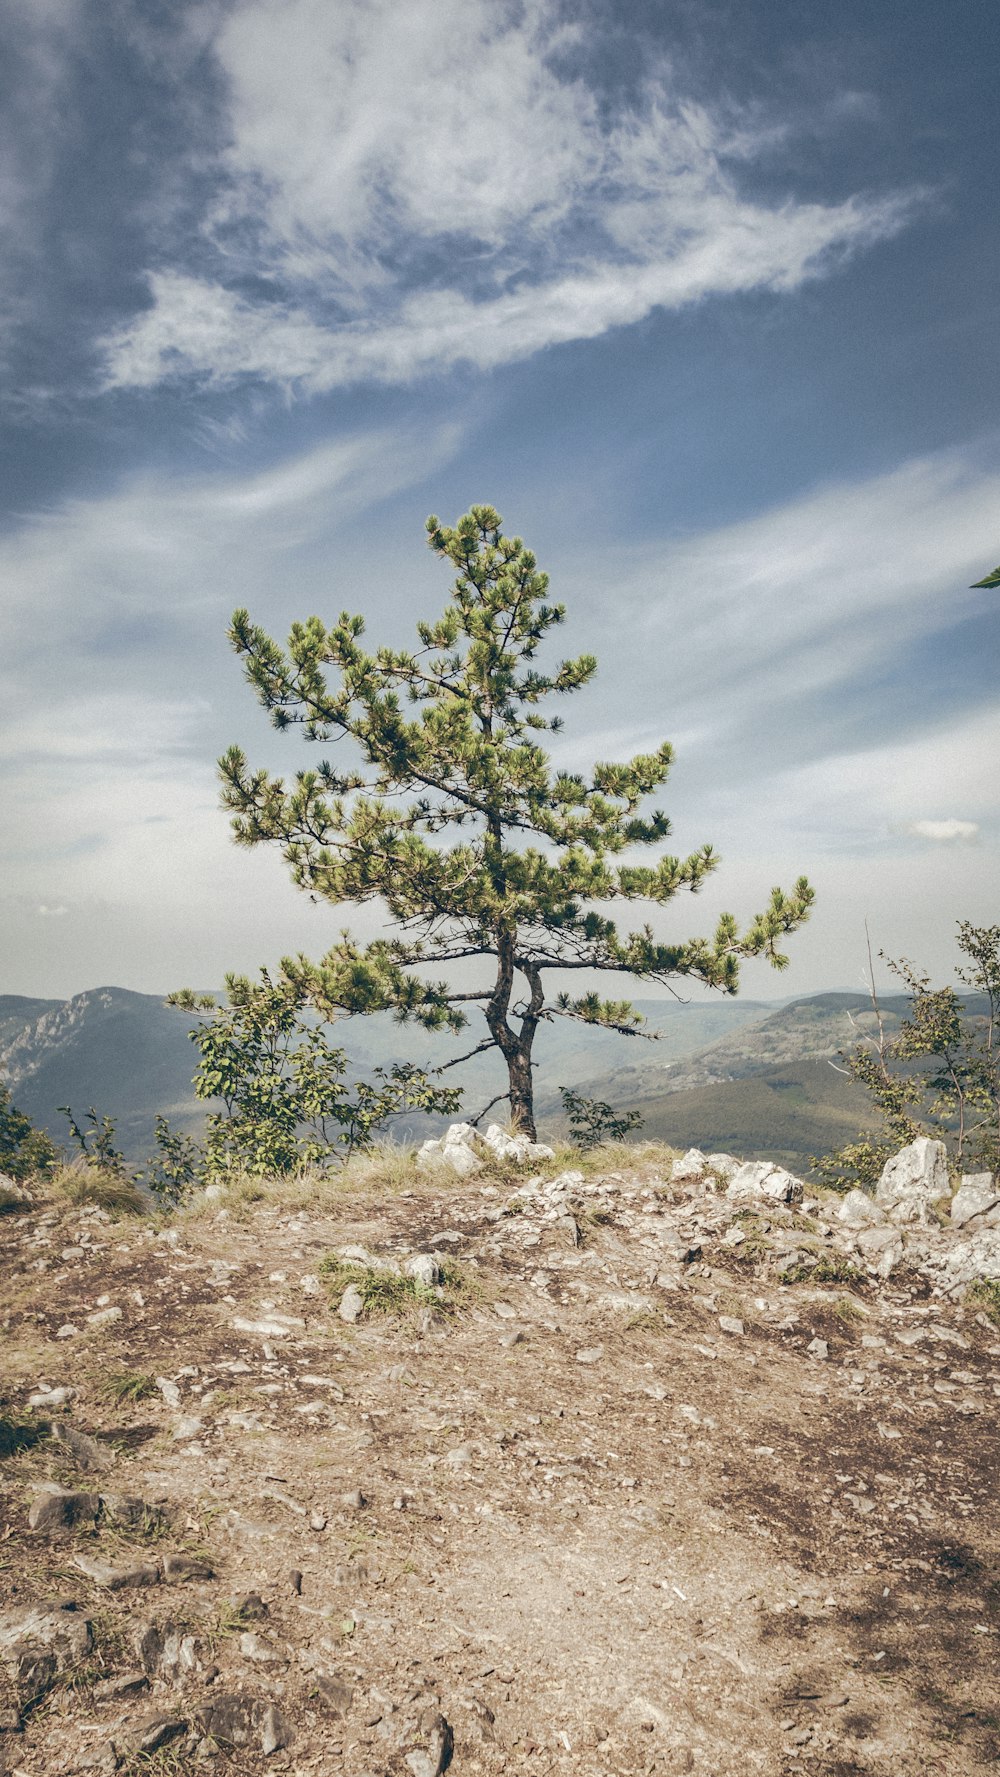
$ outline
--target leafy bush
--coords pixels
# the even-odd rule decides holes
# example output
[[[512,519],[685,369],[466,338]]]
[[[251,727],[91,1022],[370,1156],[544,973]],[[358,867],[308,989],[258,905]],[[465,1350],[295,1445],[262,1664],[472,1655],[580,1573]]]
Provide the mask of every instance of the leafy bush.
[[[978,997],[967,1004],[951,986],[931,989],[930,978],[906,958],[896,961],[879,954],[909,991],[909,1010],[894,1038],[888,1037],[872,975],[870,991],[878,1033],[859,1042],[853,1051],[841,1057],[850,1076],[868,1091],[882,1120],[881,1131],[866,1133],[812,1163],[817,1176],[832,1189],[873,1188],[887,1159],[900,1147],[927,1133],[943,1141],[956,1168],[973,1165],[1000,1170],[1000,925],[980,928],[964,921],[958,922],[958,946],[966,962],[956,970],[958,980]]]
[[[569,1088],[559,1087],[560,1093],[568,1119],[571,1137],[575,1145],[585,1150],[599,1146],[606,1142],[622,1142],[632,1130],[642,1127],[643,1119],[640,1113],[634,1111],[618,1112],[607,1102],[585,1096]]]
[[[47,1133],[34,1128],[29,1118],[12,1104],[9,1089],[0,1082],[0,1170],[19,1183],[35,1175],[43,1175],[55,1165],[58,1159],[58,1150]]]
[[[91,1127],[82,1129],[74,1117],[71,1106],[57,1107],[68,1119],[72,1139],[86,1165],[123,1178],[128,1173],[124,1155],[115,1145],[116,1121],[105,1114],[99,1117],[95,1107],[90,1107],[85,1115],[85,1121]]]
[[[307,1020],[304,992],[287,977],[274,982],[264,969],[257,984],[244,977],[227,977],[227,1006],[186,992],[171,996],[170,1004],[212,1013],[190,1033],[202,1057],[193,1083],[199,1099],[222,1099],[226,1112],[210,1114],[203,1172],[207,1180],[223,1178],[234,1169],[258,1177],[286,1176],[303,1166],[342,1163],[357,1151],[370,1149],[375,1135],[393,1116],[409,1110],[449,1114],[459,1107],[461,1090],[434,1086],[420,1069],[405,1063],[376,1069],[374,1082],[348,1081],[345,1050],[331,1045],[320,1022]]]

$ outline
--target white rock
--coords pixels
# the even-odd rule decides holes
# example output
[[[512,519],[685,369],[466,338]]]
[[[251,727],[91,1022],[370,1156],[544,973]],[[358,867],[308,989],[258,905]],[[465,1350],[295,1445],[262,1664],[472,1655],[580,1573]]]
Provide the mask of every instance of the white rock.
[[[837,1219],[852,1228],[871,1227],[885,1223],[885,1212],[871,1197],[859,1189],[847,1192],[837,1209]]]
[[[95,1328],[102,1328],[121,1320],[123,1316],[123,1310],[118,1306],[111,1306],[103,1309],[86,1317],[86,1325]]]
[[[305,1274],[299,1278],[299,1286],[303,1293],[311,1297],[319,1296],[321,1286],[319,1277],[314,1274]]]
[[[67,1385],[51,1388],[43,1384],[39,1391],[28,1397],[28,1406],[35,1409],[57,1408],[67,1404],[75,1398],[77,1393],[76,1389]]]
[[[234,1318],[231,1324],[236,1331],[253,1334],[266,1339],[286,1337],[295,1328],[304,1326],[304,1321],[292,1317],[275,1316],[254,1321],[242,1318]]]
[[[426,1288],[432,1288],[440,1283],[442,1279],[441,1267],[437,1259],[432,1254],[414,1254],[405,1262],[405,1273]]]
[[[922,1256],[918,1264],[919,1270],[941,1294],[959,1295],[972,1284],[984,1280],[1000,1279],[1000,1228],[984,1228],[938,1243]]]
[[[732,1177],[739,1168],[740,1162],[730,1155],[723,1153],[712,1153],[707,1158],[707,1165],[710,1171],[728,1180]]]
[[[534,1142],[524,1133],[507,1134],[498,1124],[489,1124],[483,1142],[499,1158],[519,1165],[554,1158],[554,1150],[545,1144]]]
[[[476,1150],[477,1146],[481,1146],[483,1139],[472,1125],[465,1123],[456,1123],[449,1127],[442,1139],[423,1142],[416,1156],[417,1165],[421,1167],[447,1165],[460,1177],[467,1177],[482,1169],[483,1162]]]
[[[721,1331],[734,1335],[745,1335],[745,1325],[742,1319],[734,1316],[722,1315],[719,1319],[719,1326]]]
[[[919,1137],[901,1150],[886,1163],[876,1189],[876,1200],[894,1222],[928,1224],[934,1221],[929,1207],[934,1202],[949,1195],[949,1183],[945,1144],[927,1137]]]
[[[204,1429],[204,1422],[201,1418],[191,1415],[182,1415],[172,1425],[170,1434],[173,1442],[183,1442],[195,1438]]]
[[[156,1386],[168,1406],[174,1409],[179,1408],[181,1399],[180,1388],[176,1382],[166,1377],[156,1377]]]
[[[347,1287],[339,1303],[337,1312],[340,1318],[352,1325],[360,1318],[364,1308],[364,1301],[361,1292],[356,1285],[352,1284]]]
[[[901,1258],[903,1251],[902,1237],[896,1228],[887,1226],[864,1229],[857,1234],[856,1245],[863,1258],[867,1268],[883,1279],[887,1278]]]
[[[986,1172],[979,1174],[962,1176],[960,1185],[951,1204],[951,1222],[956,1228],[962,1226],[976,1216],[987,1214],[1000,1205],[1000,1194],[992,1173]]]
[[[799,1201],[803,1195],[803,1184],[784,1169],[769,1161],[752,1161],[741,1164],[730,1180],[725,1193],[729,1201],[747,1203],[783,1203]]]
[[[708,1164],[703,1153],[693,1146],[682,1156],[674,1162],[671,1175],[672,1182],[682,1182],[701,1178],[707,1172]]]
[[[827,1359],[829,1354],[828,1342],[818,1337],[814,1337],[806,1347],[807,1352],[819,1359]]]

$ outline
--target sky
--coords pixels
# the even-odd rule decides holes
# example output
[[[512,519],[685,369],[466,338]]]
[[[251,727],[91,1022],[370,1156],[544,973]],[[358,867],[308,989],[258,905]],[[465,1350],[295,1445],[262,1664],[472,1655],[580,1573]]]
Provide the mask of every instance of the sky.
[[[749,964],[743,990],[760,999],[861,984],[867,943],[948,978],[956,920],[997,923],[1000,594],[969,587],[1000,562],[1000,439],[995,392],[998,297],[996,11],[986,0],[838,0],[294,0],[9,0],[0,28],[0,372],[3,384],[0,537],[0,992],[61,997],[105,983],[157,993],[326,948],[345,921],[371,936],[376,915],[314,905],[291,885],[278,854],[232,846],[214,762],[230,743],[286,774],[316,762],[302,739],[272,733],[225,638],[236,604],[281,639],[295,618],[361,611],[371,640],[402,646],[447,603],[450,575],[427,551],[423,523],[488,501],[531,546],[568,611],[560,649],[597,654],[597,679],[569,703],[553,752],[572,770],[672,740],[677,761],[662,800],[682,854],[710,840],[724,860],[708,887],[654,915],[664,939],[706,933],[723,907],[747,921],[775,885],[807,873],[818,898],[783,976]]]

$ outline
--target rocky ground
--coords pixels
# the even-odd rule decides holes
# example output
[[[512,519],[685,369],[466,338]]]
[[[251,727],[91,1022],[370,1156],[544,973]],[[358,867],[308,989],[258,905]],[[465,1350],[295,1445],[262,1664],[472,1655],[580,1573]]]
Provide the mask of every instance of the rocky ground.
[[[1000,1580],[996,1492],[1000,1330],[969,1295],[963,1307],[941,1248],[987,1234],[840,1216],[838,1200],[769,1201],[775,1169],[741,1194],[727,1170],[640,1149],[602,1173],[455,1176],[441,1164],[394,1191],[352,1192],[310,1210],[216,1202],[167,1222],[110,1219],[101,1208],[43,1204],[0,1219],[5,1288],[0,1460],[0,1770],[14,1777],[83,1772],[345,1773],[349,1777],[570,1773],[813,1773],[817,1777],[975,1772],[1000,1763]]]

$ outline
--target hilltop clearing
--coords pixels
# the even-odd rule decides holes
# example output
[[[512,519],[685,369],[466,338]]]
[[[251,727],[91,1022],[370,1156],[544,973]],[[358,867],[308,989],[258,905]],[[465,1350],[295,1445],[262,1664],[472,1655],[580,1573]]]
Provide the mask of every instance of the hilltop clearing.
[[[204,1771],[394,1777],[673,1773],[898,1777],[901,1772],[977,1773],[999,1758],[1000,1535],[995,1512],[1000,1345],[990,1290],[958,1299],[974,1259],[1000,1240],[988,1191],[965,1200],[951,1227],[922,1211],[905,1224],[830,1196],[785,1200],[774,1168],[749,1174],[642,1146],[524,1178],[485,1169],[460,1182],[441,1166],[308,1189],[291,1184],[208,1200],[166,1222],[111,1220],[101,1208],[48,1203],[0,1219],[5,1291],[0,1662],[4,1683],[0,1769],[12,1774]]]

